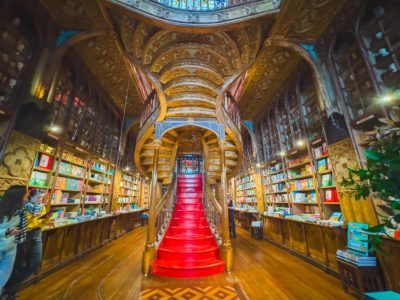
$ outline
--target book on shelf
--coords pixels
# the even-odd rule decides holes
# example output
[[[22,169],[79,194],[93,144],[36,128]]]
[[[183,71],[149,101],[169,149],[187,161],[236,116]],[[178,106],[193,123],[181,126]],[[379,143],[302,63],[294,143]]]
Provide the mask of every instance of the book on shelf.
[[[293,192],[293,202],[301,202],[316,203],[317,201],[316,197],[316,193],[317,192],[313,191],[309,193],[301,192]]]
[[[291,188],[294,190],[302,190],[313,189],[314,187],[313,179],[311,178],[307,178],[305,179],[295,180],[291,181]]]
[[[326,202],[339,202],[338,196],[336,188],[329,188],[324,191],[325,195],[324,200]]]
[[[322,175],[321,179],[321,183],[322,187],[326,187],[333,186],[333,179],[332,174],[325,174],[323,175]]]
[[[47,154],[41,153],[39,153],[35,162],[35,167],[47,170],[50,170],[52,165],[53,157]]]
[[[323,159],[321,159],[317,161],[317,167],[318,173],[323,172],[327,170],[328,170],[328,168],[327,159],[325,158]]]
[[[33,171],[30,178],[29,185],[32,186],[42,188],[46,188],[47,186],[48,174],[43,172],[37,171]]]
[[[340,221],[344,220],[342,218],[342,213],[340,212],[334,212],[329,216],[329,220],[332,221]]]
[[[312,149],[314,156],[314,157],[318,157],[316,158],[323,156],[328,155],[328,149],[326,143],[323,143],[323,144],[317,147],[313,148]]]

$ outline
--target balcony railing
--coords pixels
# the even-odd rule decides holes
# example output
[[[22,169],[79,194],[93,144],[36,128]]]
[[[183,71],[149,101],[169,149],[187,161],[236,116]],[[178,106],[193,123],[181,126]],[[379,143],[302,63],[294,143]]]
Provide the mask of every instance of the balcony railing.
[[[191,11],[214,11],[241,5],[251,3],[258,2],[262,0],[151,0],[151,1],[162,5],[168,7],[173,8],[178,10]]]
[[[241,122],[240,117],[240,113],[239,108],[235,99],[228,91],[225,95],[224,103],[223,108],[237,128],[240,133],[240,126]]]
[[[159,98],[156,91],[154,89],[146,100],[144,104],[144,108],[140,116],[140,128],[142,128],[142,127],[150,117],[155,110],[160,106],[160,103]]]

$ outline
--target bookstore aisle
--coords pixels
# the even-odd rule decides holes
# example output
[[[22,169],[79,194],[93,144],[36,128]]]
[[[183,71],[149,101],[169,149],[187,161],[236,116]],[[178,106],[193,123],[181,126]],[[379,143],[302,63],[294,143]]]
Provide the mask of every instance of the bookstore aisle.
[[[21,291],[20,300],[69,299],[140,299],[140,293],[151,288],[163,293],[166,288],[184,290],[191,287],[224,286],[233,286],[241,299],[354,299],[343,291],[339,280],[316,267],[289,253],[263,241],[252,239],[249,233],[241,229],[238,230],[237,238],[233,241],[235,249],[235,270],[231,275],[223,274],[210,277],[195,279],[171,279],[152,276],[146,279],[141,271],[141,256],[146,235],[146,228],[142,227],[128,234],[81,260],[68,266]],[[162,299],[155,296],[154,299]]]

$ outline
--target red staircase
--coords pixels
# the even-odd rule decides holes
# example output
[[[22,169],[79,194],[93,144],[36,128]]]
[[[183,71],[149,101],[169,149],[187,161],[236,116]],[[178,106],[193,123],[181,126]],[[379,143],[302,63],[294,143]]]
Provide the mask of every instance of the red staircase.
[[[210,276],[219,273],[224,272],[224,263],[219,257],[219,248],[210,229],[205,216],[202,200],[202,174],[197,175],[178,175],[177,190],[177,199],[171,222],[157,251],[157,258],[152,264],[152,274],[161,276],[179,278],[189,278]]]

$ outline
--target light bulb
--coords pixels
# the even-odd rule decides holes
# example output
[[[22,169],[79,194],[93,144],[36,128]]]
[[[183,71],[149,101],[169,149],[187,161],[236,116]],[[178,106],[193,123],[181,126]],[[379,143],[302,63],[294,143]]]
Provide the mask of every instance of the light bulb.
[[[302,147],[306,144],[305,143],[303,139],[299,139],[296,143],[296,144],[298,147]]]

